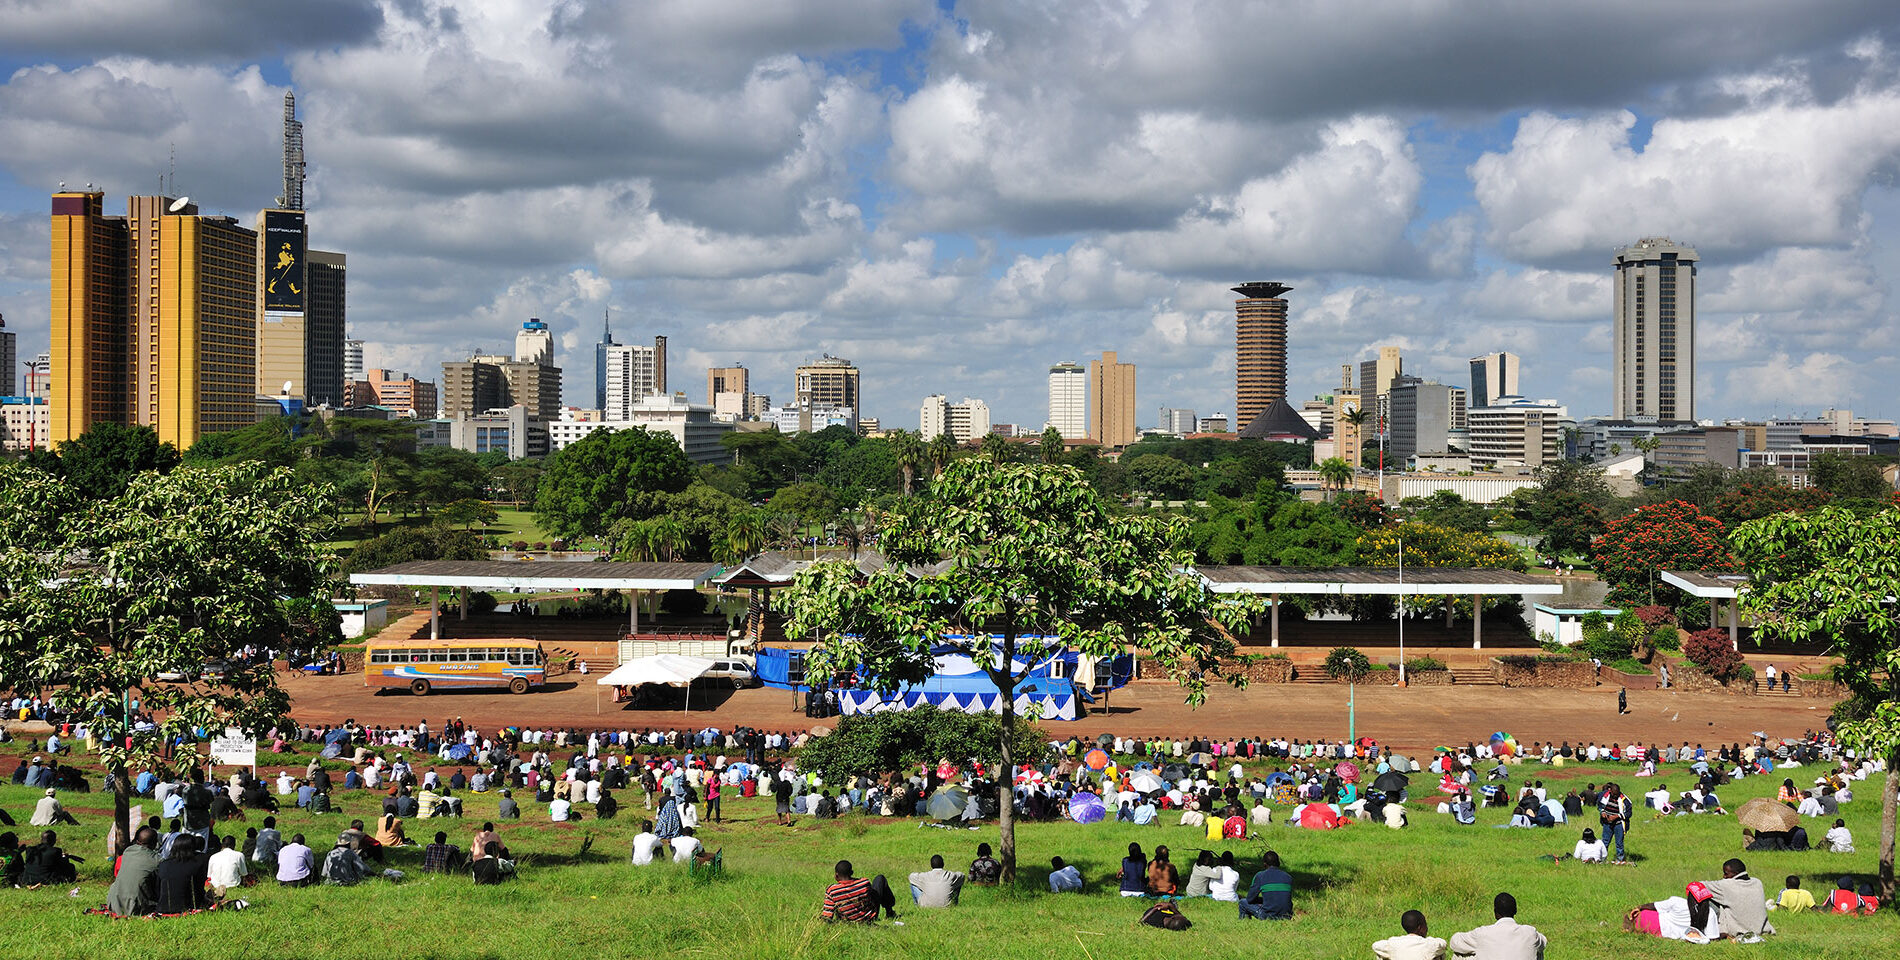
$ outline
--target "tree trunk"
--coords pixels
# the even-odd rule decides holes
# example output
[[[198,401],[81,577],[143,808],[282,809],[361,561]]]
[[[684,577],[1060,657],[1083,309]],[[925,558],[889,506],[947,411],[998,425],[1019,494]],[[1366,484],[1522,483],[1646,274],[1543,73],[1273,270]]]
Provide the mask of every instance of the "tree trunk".
[[[1013,705],[1015,634],[1013,627],[1004,633],[999,689],[1002,714],[1001,768],[997,786],[999,806],[999,854],[1001,862],[1000,884],[1013,887],[1016,875],[1015,817],[1013,807],[1013,758],[1012,749],[1016,718]],[[997,681],[999,674],[992,674],[993,683]],[[1891,857],[1887,861],[1890,869]]]
[[[1895,873],[1896,821],[1897,806],[1900,802],[1900,750],[1890,751],[1886,761],[1886,768],[1882,796],[1881,834],[1879,852],[1879,874],[1881,897],[1884,901],[1891,901],[1895,894],[1896,881]]]
[[[123,760],[124,750],[119,748],[113,755],[119,758],[108,764],[114,780],[114,822],[116,826],[118,839],[112,851],[114,858],[132,842],[132,826],[130,822],[130,784],[128,780],[128,772]],[[126,744],[122,741],[118,746],[123,749]],[[129,736],[130,731],[126,731],[124,736]]]

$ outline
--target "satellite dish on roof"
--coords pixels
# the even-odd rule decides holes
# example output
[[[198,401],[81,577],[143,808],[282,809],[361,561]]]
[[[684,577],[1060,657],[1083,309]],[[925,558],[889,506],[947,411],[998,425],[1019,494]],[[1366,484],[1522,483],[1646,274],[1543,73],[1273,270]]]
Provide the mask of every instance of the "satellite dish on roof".
[[[284,395],[290,395],[293,385],[293,381],[285,381],[283,387],[282,391]]]
[[[183,196],[175,200],[168,208],[169,212],[174,213],[182,212],[189,203],[189,196]]]

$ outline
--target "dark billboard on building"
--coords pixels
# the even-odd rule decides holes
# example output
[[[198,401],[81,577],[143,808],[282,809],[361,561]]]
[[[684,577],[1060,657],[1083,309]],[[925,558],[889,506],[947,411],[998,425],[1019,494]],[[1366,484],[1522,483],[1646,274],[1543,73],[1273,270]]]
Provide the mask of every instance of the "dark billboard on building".
[[[305,216],[301,211],[264,211],[263,255],[265,311],[302,312],[305,306],[305,278],[306,234]]]

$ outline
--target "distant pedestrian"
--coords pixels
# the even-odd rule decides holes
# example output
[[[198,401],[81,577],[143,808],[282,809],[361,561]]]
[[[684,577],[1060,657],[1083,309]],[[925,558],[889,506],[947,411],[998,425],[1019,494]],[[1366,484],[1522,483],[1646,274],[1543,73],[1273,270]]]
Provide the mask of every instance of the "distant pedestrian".
[[[1620,715],[1629,713],[1627,702],[1627,688],[1620,687],[1618,695],[1618,714]]]
[[[1659,664],[1660,687],[1667,690],[1670,686],[1670,675],[1666,664]]]

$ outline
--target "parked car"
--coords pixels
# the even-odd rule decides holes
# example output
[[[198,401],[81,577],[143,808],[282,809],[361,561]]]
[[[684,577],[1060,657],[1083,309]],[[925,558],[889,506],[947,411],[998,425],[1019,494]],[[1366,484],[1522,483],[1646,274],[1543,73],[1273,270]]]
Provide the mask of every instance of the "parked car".
[[[704,675],[706,678],[730,681],[736,689],[759,685],[752,659],[748,657],[732,656],[716,658],[713,667]]]

